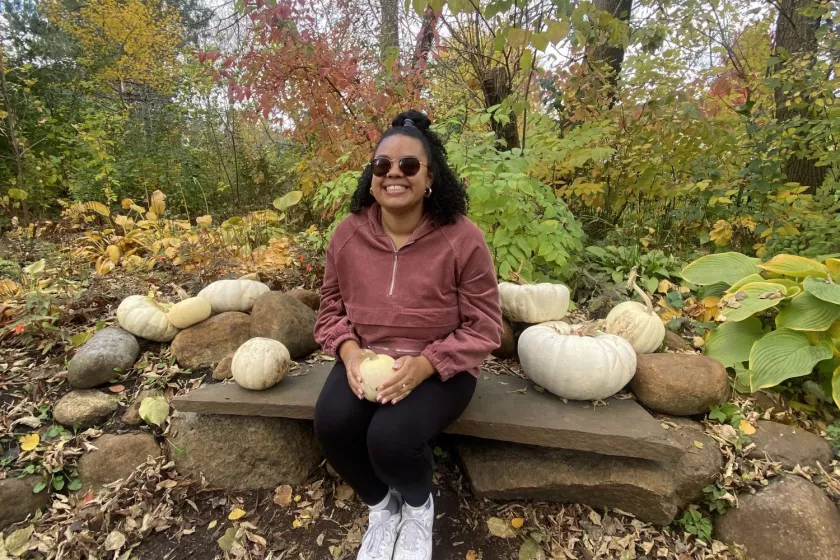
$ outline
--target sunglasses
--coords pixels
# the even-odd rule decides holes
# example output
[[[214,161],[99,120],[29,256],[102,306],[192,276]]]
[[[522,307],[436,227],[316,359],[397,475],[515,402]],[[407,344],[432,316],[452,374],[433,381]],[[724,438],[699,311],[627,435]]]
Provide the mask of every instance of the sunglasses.
[[[423,165],[429,167],[414,156],[405,156],[400,159],[398,163],[399,170],[407,177],[415,176]],[[392,167],[393,163],[391,159],[384,156],[376,157],[371,160],[371,166],[373,175],[377,177],[384,177],[389,173]]]

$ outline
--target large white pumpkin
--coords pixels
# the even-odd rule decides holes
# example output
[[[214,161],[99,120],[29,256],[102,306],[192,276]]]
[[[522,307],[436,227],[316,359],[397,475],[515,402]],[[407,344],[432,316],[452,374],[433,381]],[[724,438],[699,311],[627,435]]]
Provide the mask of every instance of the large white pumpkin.
[[[653,309],[652,302],[645,292],[634,282],[635,278],[631,277],[630,284],[641,296],[646,304],[631,301],[623,302],[611,310],[606,319],[605,330],[609,333],[622,337],[630,343],[637,354],[643,354],[655,352],[663,343],[665,336],[665,326],[663,322]]]
[[[210,303],[206,299],[197,297],[191,297],[177,303],[172,306],[168,312],[168,317],[171,324],[180,329],[185,329],[210,317],[212,310]]]
[[[124,299],[117,308],[117,318],[120,325],[123,329],[139,337],[156,342],[168,342],[174,339],[179,330],[169,322],[166,310],[149,297],[138,295],[132,295]]]
[[[230,311],[245,312],[250,312],[256,299],[261,295],[270,291],[268,286],[260,282],[244,279],[231,279],[227,280],[219,280],[210,284],[200,291],[197,297],[203,298],[210,303],[213,313],[218,313]]]
[[[522,370],[534,382],[554,394],[571,400],[592,400],[603,399],[613,395],[623,388],[634,376],[636,368],[636,354],[629,342],[618,336],[596,331],[587,334],[586,329],[578,325],[569,325],[563,322],[550,322],[529,327],[519,336],[518,349]]]
[[[362,378],[362,387],[365,398],[370,401],[375,402],[377,393],[377,387],[394,373],[393,366],[395,361],[392,357],[382,354],[377,354],[362,361],[360,367],[360,371]]]
[[[267,389],[282,381],[291,366],[291,358],[288,350],[280,341],[261,337],[256,337],[248,340],[239,347],[234,354],[231,364],[231,370],[233,378],[241,387],[252,390],[262,390]]]
[[[509,321],[530,323],[534,324],[562,319],[568,313],[570,300],[570,293],[568,288],[561,284],[544,283],[523,285],[507,282],[501,282],[499,286],[502,313]]]

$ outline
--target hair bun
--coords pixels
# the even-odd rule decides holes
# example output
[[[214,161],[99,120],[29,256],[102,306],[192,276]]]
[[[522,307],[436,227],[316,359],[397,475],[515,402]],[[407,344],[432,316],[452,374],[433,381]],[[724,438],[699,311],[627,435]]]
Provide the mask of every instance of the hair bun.
[[[410,110],[399,114],[391,123],[392,127],[400,127],[405,125],[406,120],[410,119],[415,127],[421,131],[425,131],[429,129],[431,125],[431,121],[425,113],[415,110]]]

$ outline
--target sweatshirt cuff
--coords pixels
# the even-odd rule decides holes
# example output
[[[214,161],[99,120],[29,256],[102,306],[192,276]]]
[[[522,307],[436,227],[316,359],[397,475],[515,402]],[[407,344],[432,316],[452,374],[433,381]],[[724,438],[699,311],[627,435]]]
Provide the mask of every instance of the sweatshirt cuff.
[[[436,351],[432,347],[428,347],[420,354],[428,359],[440,376],[443,381],[445,381],[450,378],[456,373],[458,373],[452,366],[451,361],[444,355]]]
[[[340,334],[330,343],[329,348],[325,349],[327,354],[337,359],[341,359],[338,352],[341,344],[348,340],[352,340],[361,345],[360,340],[353,331],[349,331]]]

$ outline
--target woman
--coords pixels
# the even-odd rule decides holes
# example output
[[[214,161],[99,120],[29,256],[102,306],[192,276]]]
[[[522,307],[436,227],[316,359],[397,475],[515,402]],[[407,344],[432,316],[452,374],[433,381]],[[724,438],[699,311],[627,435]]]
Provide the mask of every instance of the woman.
[[[446,162],[444,147],[423,112],[409,111],[398,116],[379,141],[371,161],[361,176],[351,203],[352,214],[338,226],[329,244],[315,337],[326,353],[338,358],[320,394],[315,410],[315,433],[330,464],[370,507],[369,521],[358,560],[430,560],[432,556],[432,525],[434,518],[432,491],[432,455],[427,442],[461,415],[473,396],[481,361],[501,343],[501,313],[494,267],[482,231],[466,217],[467,200],[465,191]],[[371,351],[395,357],[392,375],[378,387],[377,402],[364,400],[359,366]]]

